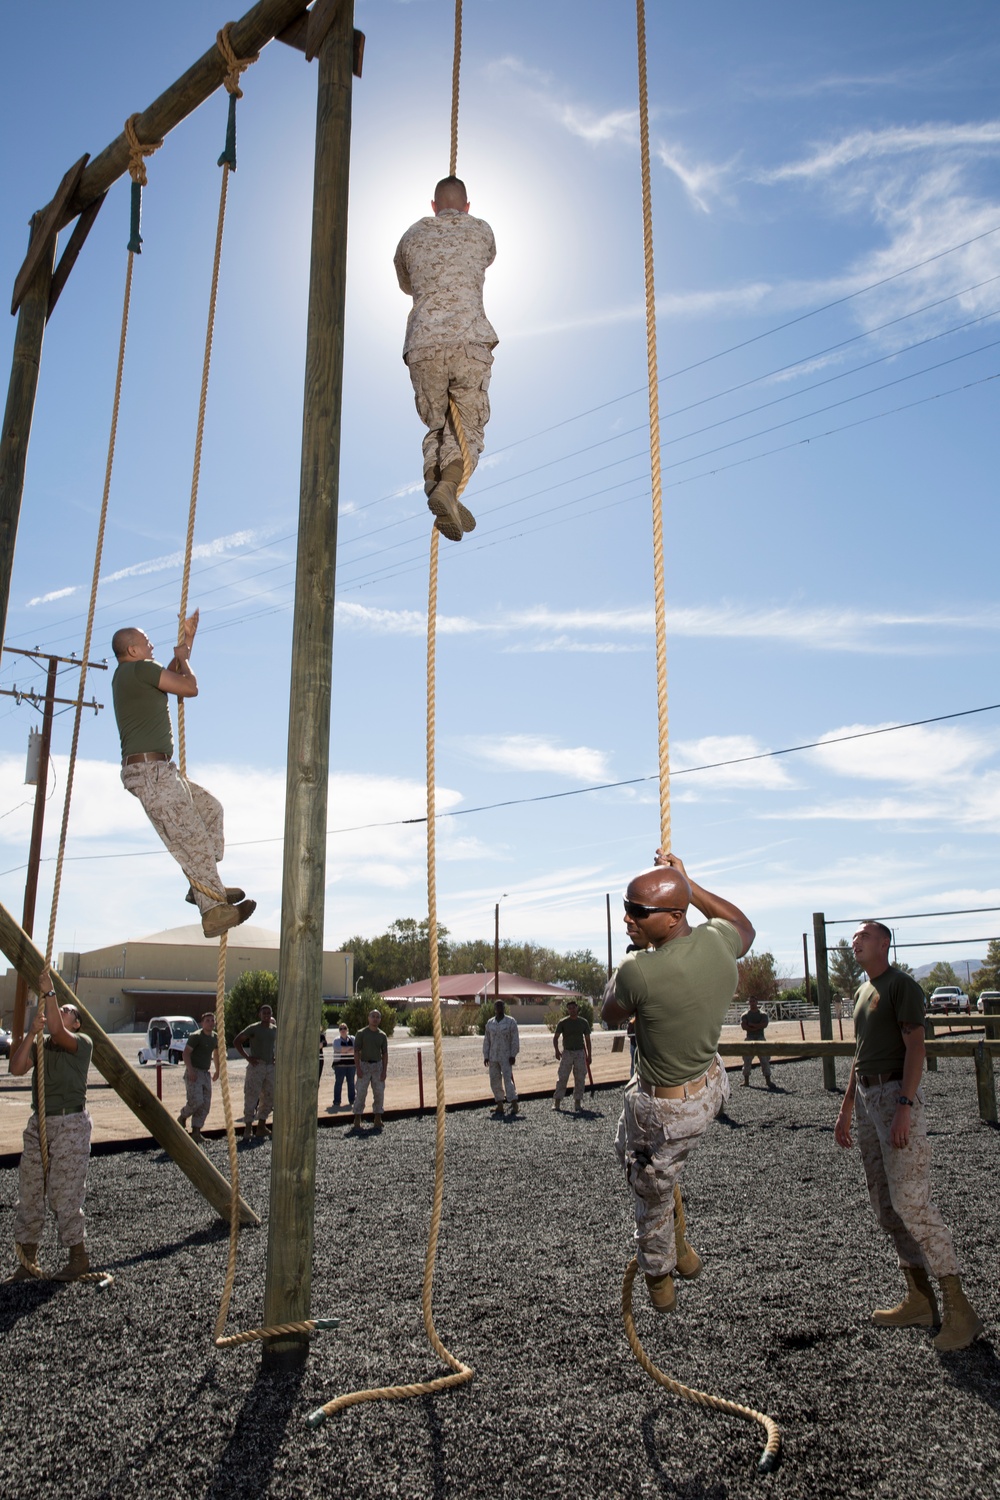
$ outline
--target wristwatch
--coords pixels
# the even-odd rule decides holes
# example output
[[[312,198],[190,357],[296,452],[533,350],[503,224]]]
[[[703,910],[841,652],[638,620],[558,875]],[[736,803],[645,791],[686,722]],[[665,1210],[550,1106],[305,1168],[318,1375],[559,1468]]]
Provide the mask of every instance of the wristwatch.
[[[40,998],[45,999],[55,997],[56,991],[53,989],[48,991],[41,994]]]
[[[914,1102],[915,1101],[902,1094],[897,1097],[897,1105],[904,1105],[909,1107],[913,1106]]]

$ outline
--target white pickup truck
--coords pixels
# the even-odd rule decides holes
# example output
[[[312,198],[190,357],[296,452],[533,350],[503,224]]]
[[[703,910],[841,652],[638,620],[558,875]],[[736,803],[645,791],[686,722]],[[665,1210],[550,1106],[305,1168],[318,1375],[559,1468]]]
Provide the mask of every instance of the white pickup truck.
[[[929,1011],[948,1012],[952,1011],[969,1012],[970,1004],[968,996],[962,992],[960,986],[938,986],[932,993],[928,1002]]]

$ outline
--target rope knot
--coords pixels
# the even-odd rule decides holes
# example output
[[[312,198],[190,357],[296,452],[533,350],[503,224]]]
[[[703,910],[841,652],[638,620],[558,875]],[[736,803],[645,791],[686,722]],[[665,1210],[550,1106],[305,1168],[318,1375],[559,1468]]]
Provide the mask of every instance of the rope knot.
[[[164,144],[162,139],[148,143],[139,142],[134,123],[140,118],[140,112],[135,112],[125,121],[124,132],[129,146],[129,173],[132,181],[143,187],[147,185],[147,172],[144,158],[152,155]]]
[[[229,21],[217,34],[217,44],[228,69],[223,81],[227,92],[237,98],[243,98],[243,92],[240,86],[240,78],[242,73],[259,59],[259,52],[244,58],[238,57],[231,44],[230,34],[234,23]]]

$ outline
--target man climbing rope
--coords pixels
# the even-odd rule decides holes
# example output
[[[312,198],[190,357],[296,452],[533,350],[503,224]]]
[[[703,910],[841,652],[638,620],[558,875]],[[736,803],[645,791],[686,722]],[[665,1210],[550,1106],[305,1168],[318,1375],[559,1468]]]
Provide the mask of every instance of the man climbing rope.
[[[32,1072],[32,1113],[24,1130],[13,1235],[25,1259],[34,1267],[44,1229],[46,1197],[56,1219],[60,1242],[69,1252],[68,1262],[52,1279],[73,1282],[89,1270],[83,1209],[90,1152],[92,1121],[86,1106],[87,1077],[93,1050],[93,1040],[81,1032],[80,1014],[71,1003],[59,1008],[48,967],[39,976],[40,1002],[27,1032],[10,1059],[9,1072],[16,1077]],[[46,1133],[49,1157],[48,1179],[46,1184],[39,1138],[36,1038],[48,1022],[49,1036],[44,1044]],[[35,1279],[38,1273],[21,1264],[10,1279],[14,1282]]]
[[[701,1272],[701,1259],[685,1240],[682,1225],[675,1221],[674,1191],[685,1160],[729,1096],[729,1085],[717,1047],[723,1021],[737,987],[737,959],[749,950],[756,932],[741,909],[690,880],[679,857],[657,851],[657,866],[630,881],[623,902],[635,925],[640,943],[652,945],[631,955],[618,969],[614,994],[603,1002],[603,1019],[615,1028],[634,1015],[637,1044],[637,1069],[627,1086],[615,1146],[632,1194],[636,1227],[637,1257],[654,1308],[663,1313],[675,1310],[674,1270],[689,1279]],[[691,903],[710,920],[692,929],[687,920],[687,908]]]
[[[240,888],[223,887],[217,866],[224,853],[223,807],[208,791],[182,776],[173,761],[173,737],[167,697],[190,698],[198,695],[198,682],[189,664],[199,618],[198,610],[184,622],[183,636],[167,669],[155,661],[153,644],[139,627],[125,627],[116,631],[111,645],[118,664],[112,684],[115,713],[121,740],[123,786],[139,800],[168,851],[181,866],[190,883],[186,899],[200,909],[204,935],[210,938],[246,921],[257,907]]]
[[[893,1240],[907,1290],[903,1302],[892,1308],[874,1310],[871,1320],[878,1326],[908,1327],[941,1325],[933,1344],[940,1352],[965,1348],[983,1332],[983,1324],[965,1297],[952,1238],[930,1193],[931,1151],[920,1084],[925,1059],[924,994],[914,979],[888,963],[891,930],[879,921],[866,921],[854,934],[851,948],[869,978],[858,990],[854,1016],[857,1045],[848,1085],[835,1125],[835,1139],[843,1149],[852,1147],[851,1118],[856,1117],[860,1147],[870,1199],[881,1226]],[[941,1319],[928,1271],[939,1281],[945,1313]]]
[[[422,445],[425,489],[437,529],[449,540],[458,541],[476,526],[475,517],[457,498],[464,471],[460,442],[449,414],[449,398],[458,410],[473,470],[484,445],[484,428],[490,414],[488,391],[497,336],[485,313],[482,298],[485,273],[496,254],[494,236],[488,223],[470,216],[466,185],[454,175],[438,182],[431,205],[434,215],[417,221],[401,237],[394,260],[399,286],[414,301],[407,323],[403,354],[414,389],[417,412],[429,430]]]

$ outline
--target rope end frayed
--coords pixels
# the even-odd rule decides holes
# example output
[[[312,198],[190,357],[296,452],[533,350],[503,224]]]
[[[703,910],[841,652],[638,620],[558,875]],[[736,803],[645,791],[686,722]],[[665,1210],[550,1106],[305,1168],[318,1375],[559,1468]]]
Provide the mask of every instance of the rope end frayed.
[[[339,1318],[318,1318],[314,1320],[315,1331],[327,1330],[331,1330],[339,1328]]]
[[[758,1474],[764,1474],[774,1473],[778,1469],[781,1459],[780,1449],[773,1451],[765,1450],[758,1464]]]

